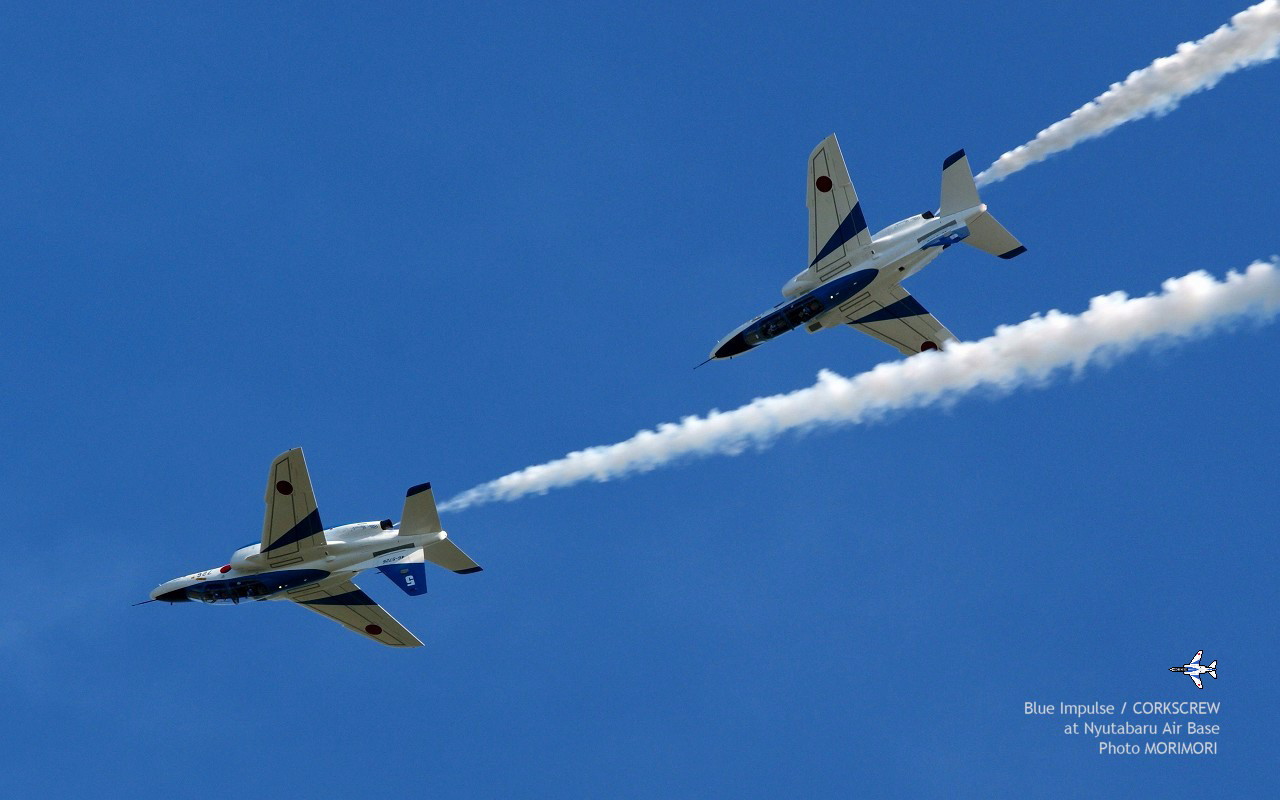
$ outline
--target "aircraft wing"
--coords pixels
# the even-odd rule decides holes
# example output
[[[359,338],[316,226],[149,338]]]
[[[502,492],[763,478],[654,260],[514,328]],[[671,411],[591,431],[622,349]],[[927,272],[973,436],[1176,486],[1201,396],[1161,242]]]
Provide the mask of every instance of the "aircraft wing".
[[[948,341],[954,341],[958,339],[899,284],[876,294],[860,298],[839,308],[844,322],[854,328],[896,348],[902,355],[913,355],[927,349],[937,349]]]
[[[807,202],[809,213],[809,249],[810,267],[816,271],[819,279],[823,282],[869,254],[872,242],[862,210],[834,133],[818,145],[809,157],[808,169]]]
[[[1196,675],[1187,673],[1188,675],[1195,684],[1198,689],[1203,689],[1203,684],[1201,678]]]
[[[1198,665],[1203,655],[1204,650],[1199,650],[1192,659],[1187,666]]]
[[[350,580],[343,580],[338,582],[318,585],[289,595],[289,599],[301,606],[338,622],[354,632],[393,647],[417,647],[423,644],[418,639]]]
[[[321,521],[302,451],[297,447],[277,457],[271,466],[265,492],[266,511],[261,542],[261,551],[270,567],[279,567],[303,561],[311,551],[322,549],[326,545]]]

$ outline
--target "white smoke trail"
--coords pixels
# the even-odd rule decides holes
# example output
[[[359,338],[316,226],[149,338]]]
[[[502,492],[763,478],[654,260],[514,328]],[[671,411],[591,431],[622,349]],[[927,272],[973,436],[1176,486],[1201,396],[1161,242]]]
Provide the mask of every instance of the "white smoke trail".
[[[867,422],[892,411],[937,405],[986,386],[1005,391],[1044,382],[1056,371],[1069,366],[1078,371],[1088,364],[1124,353],[1152,340],[1174,340],[1205,334],[1231,320],[1246,316],[1266,321],[1280,312],[1280,260],[1252,263],[1244,273],[1230,272],[1221,282],[1201,270],[1165,281],[1160,293],[1137,298],[1118,292],[1093,298],[1085,312],[1075,315],[1053,310],[1016,325],[1003,326],[981,341],[951,343],[947,349],[883,364],[849,379],[823,370],[813,386],[785,394],[760,398],[729,412],[716,411],[643,430],[621,443],[587,448],[547,463],[531,466],[463,492],[441,506],[447,511],[489,502],[509,500],[589,480],[601,482],[654,469],[683,457],[741,453],[751,445],[764,446],[785,432],[802,431],[823,425],[849,425]]]
[[[1274,59],[1280,54],[1280,0],[1264,0],[1233,16],[1231,21],[1198,41],[1179,44],[1175,54],[1157,59],[1148,67],[1131,73],[1123,82],[1112,85],[1106,92],[1037,134],[1033,140],[1005,153],[976,178],[980,186],[998,181],[1056,153],[1070,148],[1082,141],[1104,135],[1119,125],[1153,114],[1163,114],[1174,109],[1182,98],[1195,92],[1212,88],[1226,75],[1246,67]]]

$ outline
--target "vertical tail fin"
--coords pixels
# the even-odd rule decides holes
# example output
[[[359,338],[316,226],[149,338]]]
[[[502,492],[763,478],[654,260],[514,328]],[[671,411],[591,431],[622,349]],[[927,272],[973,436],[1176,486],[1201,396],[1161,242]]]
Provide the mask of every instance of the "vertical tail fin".
[[[410,596],[417,596],[427,593],[427,586],[423,554],[422,550],[415,550],[411,555],[395,563],[378,566],[378,570]]]
[[[963,149],[944,159],[939,217],[965,211],[982,205],[968,160]],[[963,240],[967,244],[1003,259],[1011,259],[1026,251],[1025,247],[990,214],[986,212],[984,206],[982,213],[968,221],[969,236]]]
[[[410,488],[407,492],[401,519],[399,535],[409,536],[442,531],[436,505],[430,483],[424,483]]]
[[[968,160],[963,148],[945,159],[943,164],[942,183],[939,215],[944,216],[962,211],[980,205],[981,202]]]
[[[467,574],[482,571],[481,567],[452,542],[442,530],[430,482],[410,488],[407,492],[399,533],[402,537],[426,534],[438,534],[436,541],[427,543],[421,552],[421,559],[458,573]],[[396,578],[388,573],[389,577]]]

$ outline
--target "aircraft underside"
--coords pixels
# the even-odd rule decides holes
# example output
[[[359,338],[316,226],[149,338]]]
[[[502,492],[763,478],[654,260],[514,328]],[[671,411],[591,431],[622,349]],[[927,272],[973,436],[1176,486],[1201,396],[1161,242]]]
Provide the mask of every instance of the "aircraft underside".
[[[809,158],[807,205],[809,210],[809,266],[783,286],[784,304],[732,331],[714,347],[710,360],[734,357],[801,325],[810,332],[846,325],[894,347],[905,356],[938,349],[957,338],[901,286],[901,281],[923,268],[944,250],[960,242],[1007,260],[1027,250],[993,218],[981,200],[963,149],[944,159],[938,212],[927,211],[891,225],[872,236],[834,134],[818,145]]]
[[[330,576],[331,572],[315,569],[299,569],[267,572],[254,575],[243,575],[228,579],[207,580],[167,593],[156,598],[168,602],[197,601],[207,603],[238,603],[244,600],[266,600],[284,591],[319,582]]]
[[[365,569],[381,573],[407,595],[416,596],[427,593],[425,567],[428,562],[460,575],[480,572],[482,568],[454,544],[442,527],[429,482],[408,489],[399,526],[388,519],[323,528],[301,448],[278,455],[270,467],[265,494],[266,510],[261,540],[239,548],[225,565],[170,580],[152,590],[151,600],[171,603],[196,601],[208,604],[237,604],[248,601],[284,600],[339,623],[352,632],[392,647],[418,647],[423,643],[351,580]]]

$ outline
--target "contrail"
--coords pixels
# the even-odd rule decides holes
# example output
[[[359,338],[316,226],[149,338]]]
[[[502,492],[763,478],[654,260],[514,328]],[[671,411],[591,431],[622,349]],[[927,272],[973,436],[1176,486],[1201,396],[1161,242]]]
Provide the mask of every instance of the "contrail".
[[[1041,384],[1067,366],[1078,372],[1091,362],[1105,361],[1149,342],[1178,340],[1203,335],[1243,316],[1267,321],[1280,312],[1280,259],[1254,262],[1243,273],[1231,272],[1221,281],[1200,270],[1164,282],[1161,292],[1134,299],[1119,291],[1091,299],[1088,310],[1076,315],[1053,310],[1015,325],[998,327],[993,335],[979,341],[950,343],[945,351],[924,353],[904,360],[885,363],[849,379],[823,369],[813,386],[784,394],[760,398],[736,409],[664,423],[616,444],[590,447],[543,464],[531,466],[463,492],[441,506],[451,511],[499,500],[506,501],[590,480],[600,482],[655,469],[682,458],[720,454],[737,455],[752,446],[764,447],[786,432],[872,421],[893,411],[939,405],[985,387],[1007,392],[1021,386]]]
[[[1114,84],[1103,94],[1076,110],[1068,117],[1039,132],[1033,140],[1004,154],[975,179],[980,186],[998,181],[1054,154],[1068,149],[1082,141],[1104,135],[1119,125],[1150,115],[1167,113],[1175,108],[1181,99],[1195,92],[1214,87],[1223,76],[1240,69],[1274,59],[1280,54],[1280,0],[1264,0],[1233,16],[1229,22],[1198,41],[1179,44],[1175,54],[1157,59],[1148,67],[1131,73],[1123,82]]]

